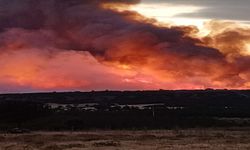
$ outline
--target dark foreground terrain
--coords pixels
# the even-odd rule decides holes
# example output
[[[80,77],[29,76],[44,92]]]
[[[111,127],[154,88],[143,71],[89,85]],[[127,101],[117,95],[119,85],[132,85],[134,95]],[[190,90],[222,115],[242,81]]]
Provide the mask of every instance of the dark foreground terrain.
[[[206,90],[186,91],[185,90],[175,91],[136,91],[132,92],[128,91],[121,92],[117,91],[89,92],[43,93],[21,94],[4,94],[0,95],[0,150],[90,150],[162,150],[198,150],[202,149],[211,150],[219,150],[223,149],[232,150],[246,150],[250,149],[250,91],[244,90],[215,90],[210,89]]]
[[[18,128],[33,131],[75,131],[99,129],[114,129],[118,130],[123,129],[169,129],[180,128],[184,129],[188,128],[235,127],[250,127],[250,91],[246,90],[215,90],[210,89],[206,90],[199,90],[189,91],[185,90],[173,91],[158,90],[160,91],[119,91],[85,92],[45,93],[19,94],[4,94],[0,95],[0,131],[9,132],[14,128]]]
[[[181,130],[177,129],[173,130],[162,130],[140,131],[126,131],[128,130],[120,131],[95,131],[73,132],[37,132],[26,134],[0,134],[0,149],[3,150],[202,150],[250,150],[250,128],[245,128],[211,129],[193,129]]]

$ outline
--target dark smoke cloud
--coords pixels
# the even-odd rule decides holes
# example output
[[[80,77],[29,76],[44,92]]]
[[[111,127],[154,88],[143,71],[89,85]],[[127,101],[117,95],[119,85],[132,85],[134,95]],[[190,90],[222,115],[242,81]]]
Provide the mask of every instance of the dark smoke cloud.
[[[27,29],[27,32],[41,32],[42,29],[50,33],[44,36],[55,36],[51,38],[47,37],[36,40],[42,41],[46,40],[48,42],[48,46],[59,47],[64,49],[85,50],[101,52],[104,52],[114,48],[122,42],[132,42],[139,46],[147,43],[147,46],[155,46],[161,44],[167,44],[168,45],[163,52],[169,51],[175,53],[174,52],[186,55],[205,55],[207,56],[212,55],[217,57],[220,55],[216,50],[194,45],[198,42],[190,38],[184,38],[185,32],[181,29],[157,27],[151,24],[130,19],[138,14],[130,12],[126,12],[119,14],[109,10],[105,10],[99,7],[101,2],[119,2],[134,3],[139,1],[107,0],[100,1],[90,0],[47,0],[43,1],[29,0],[25,0],[21,1],[17,0],[11,0],[7,2],[2,0],[0,2],[4,8],[1,19],[2,24],[0,28],[3,32],[17,28]],[[141,38],[144,37],[147,42],[142,39],[141,41],[135,42],[130,38]],[[27,39],[26,44],[33,44],[33,37]],[[25,36],[25,33],[20,33],[19,36]],[[26,40],[26,37],[21,38]],[[37,36],[42,36],[38,34]]]
[[[119,12],[101,7],[105,3],[113,3],[127,5],[138,3],[138,0],[67,0],[45,0],[41,1],[33,0],[0,0],[0,57],[5,57],[6,62],[0,62],[0,66],[5,66],[9,63],[16,64],[23,59],[24,56],[36,58],[32,62],[36,65],[31,67],[35,76],[47,74],[46,80],[57,74],[59,78],[71,79],[71,83],[45,86],[49,89],[58,89],[58,86],[64,89],[73,88],[88,89],[117,88],[121,85],[121,88],[131,89],[136,88],[195,88],[199,87],[238,88],[244,88],[248,87],[249,81],[249,70],[245,67],[245,63],[249,63],[249,56],[239,56],[229,63],[228,58],[228,53],[213,46],[212,36],[205,39],[198,39],[189,37],[188,34],[194,32],[195,28],[191,27],[160,27],[153,24],[155,21],[151,19],[147,19],[134,12],[127,11]],[[37,78],[33,78],[25,74],[28,79],[18,78],[24,74],[17,74],[10,69],[6,69],[0,72],[0,79],[10,81],[25,87],[30,85],[33,88],[44,88],[35,84]],[[84,72],[84,68],[81,72],[70,73],[73,65],[81,61],[75,62],[73,58],[67,59],[65,53],[70,56],[76,55],[79,59],[81,52],[86,52],[92,55],[84,55],[83,60],[93,56],[98,62],[94,60],[84,62],[83,66],[90,72],[93,72],[93,76],[89,73]],[[63,62],[63,58],[71,64],[64,68],[70,70],[66,72],[60,67],[51,71],[51,68]],[[154,84],[149,86],[140,83],[148,83],[149,78],[155,81],[159,81],[159,85]],[[125,72],[114,71],[117,66],[125,67]],[[91,63],[95,64],[99,71],[91,69]],[[124,79],[127,83],[118,82],[120,78]],[[105,80],[111,78],[115,76],[116,81]],[[79,82],[82,76],[87,82]],[[216,41],[224,40],[217,35]],[[31,53],[21,57],[22,53]],[[97,64],[106,66],[104,67],[97,67]],[[49,60],[49,64],[41,63]],[[100,78],[98,83],[95,78]],[[75,66],[81,67],[79,63]],[[14,56],[18,61],[13,60]],[[42,83],[42,80],[36,84]]]

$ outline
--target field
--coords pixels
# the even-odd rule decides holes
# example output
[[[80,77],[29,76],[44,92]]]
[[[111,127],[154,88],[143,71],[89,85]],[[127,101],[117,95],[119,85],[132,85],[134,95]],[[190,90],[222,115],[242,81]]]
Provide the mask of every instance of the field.
[[[216,129],[209,128],[211,129],[188,129],[182,130],[178,129],[170,130],[146,130],[136,131],[120,130],[106,131],[100,130],[92,131],[70,132],[34,132],[27,134],[0,134],[0,150],[67,150],[136,150],[192,150],[196,150],[200,149],[209,150],[246,150],[250,149],[250,128],[238,128]]]

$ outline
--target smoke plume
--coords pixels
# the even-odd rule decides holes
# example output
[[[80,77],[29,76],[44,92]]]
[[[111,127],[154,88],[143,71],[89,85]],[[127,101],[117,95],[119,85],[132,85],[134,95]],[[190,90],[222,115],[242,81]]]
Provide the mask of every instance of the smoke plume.
[[[250,39],[249,28],[230,23],[210,22],[207,26],[213,31],[205,37],[195,38],[191,35],[198,30],[194,27],[171,27],[157,26],[155,20],[146,18],[132,11],[119,11],[112,6],[128,7],[140,2],[136,0],[45,0],[41,1],[33,0],[0,0],[0,91],[4,92],[21,91],[76,90],[131,89],[177,89],[218,88],[250,88],[250,54],[248,44]]]

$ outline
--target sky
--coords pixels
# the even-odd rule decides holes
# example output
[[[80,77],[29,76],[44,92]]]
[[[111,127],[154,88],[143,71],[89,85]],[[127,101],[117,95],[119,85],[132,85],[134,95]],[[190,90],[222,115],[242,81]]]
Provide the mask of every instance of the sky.
[[[200,7],[201,9],[198,11],[194,13],[190,12],[182,13],[178,14],[178,17],[196,18],[215,19],[231,20],[248,21],[250,20],[250,16],[246,13],[249,12],[250,8],[249,9],[250,1],[248,0],[198,0],[153,0],[142,0],[141,4],[158,5],[166,5],[181,6],[185,7],[190,6]]]
[[[60,91],[120,90],[197,89],[215,88],[220,89],[250,89],[250,18],[248,14],[250,7],[250,1],[246,0],[145,0],[107,0],[103,1],[97,0],[45,0],[41,1],[31,0],[0,0],[0,93]]]
[[[247,24],[249,24],[250,18],[248,14],[250,10],[250,0],[236,0],[238,1],[232,0],[173,0],[142,0],[140,4],[133,6],[132,10],[135,10],[143,15],[157,19],[158,21],[180,25],[194,25],[199,27],[199,28],[204,30],[203,26],[204,22],[207,22],[212,20],[229,21]]]

